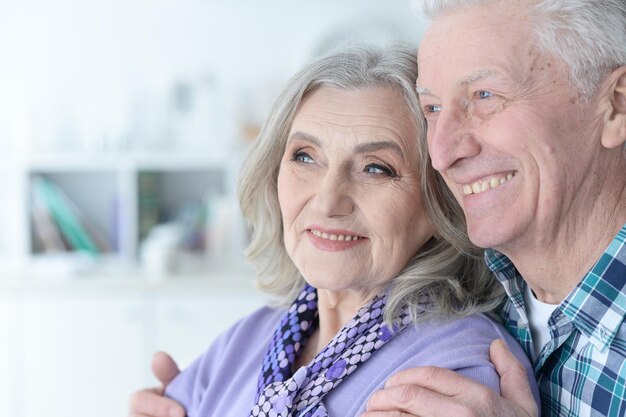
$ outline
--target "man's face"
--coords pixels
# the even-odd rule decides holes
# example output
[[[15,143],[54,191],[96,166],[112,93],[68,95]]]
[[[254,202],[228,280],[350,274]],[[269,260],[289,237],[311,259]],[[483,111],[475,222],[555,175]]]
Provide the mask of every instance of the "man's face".
[[[591,104],[584,106],[575,90],[568,84],[566,68],[562,62],[538,51],[528,23],[529,17],[524,2],[502,2],[497,4],[443,16],[431,24],[421,44],[418,57],[419,75],[417,82],[420,98],[428,123],[428,144],[433,165],[442,175],[461,205],[466,216],[470,239],[479,246],[496,248],[506,253],[508,249],[533,242],[548,243],[557,233],[562,221],[574,211],[579,212],[581,205],[589,205],[588,176],[593,176],[601,149],[598,138],[601,131],[601,117]]]

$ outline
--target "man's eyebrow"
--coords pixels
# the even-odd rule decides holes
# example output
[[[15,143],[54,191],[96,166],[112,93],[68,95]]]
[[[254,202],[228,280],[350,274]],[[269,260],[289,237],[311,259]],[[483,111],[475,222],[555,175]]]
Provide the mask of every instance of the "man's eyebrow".
[[[495,76],[497,75],[497,72],[492,70],[481,70],[477,72],[468,76],[457,83],[457,86],[465,86],[484,78]],[[416,91],[418,95],[424,95],[435,96],[430,90],[422,86],[418,83],[415,84]]]
[[[365,153],[379,150],[383,150],[388,149],[396,152],[402,157],[404,157],[404,153],[402,149],[396,142],[390,141],[376,141],[374,142],[370,142],[364,143],[357,145],[354,149],[356,153]]]
[[[428,95],[433,96],[432,92],[428,89],[416,83],[416,84],[415,88],[418,95]]]
[[[457,83],[459,87],[460,86],[466,86],[472,83],[487,77],[492,77],[497,75],[497,72],[492,70],[481,70],[469,75]]]
[[[301,140],[312,143],[313,144],[319,147],[321,147],[321,143],[319,139],[316,137],[307,133],[299,131],[297,131],[292,133],[289,137],[287,142],[290,142],[296,140]]]

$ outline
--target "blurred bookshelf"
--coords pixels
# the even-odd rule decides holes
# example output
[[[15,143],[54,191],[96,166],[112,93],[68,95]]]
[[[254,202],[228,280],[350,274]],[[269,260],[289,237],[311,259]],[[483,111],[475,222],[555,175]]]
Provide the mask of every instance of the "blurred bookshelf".
[[[224,271],[224,264],[234,263],[236,269],[243,263],[241,254],[246,241],[246,231],[235,196],[235,183],[238,155],[194,154],[181,152],[169,153],[136,153],[93,155],[82,155],[78,153],[36,154],[14,160],[3,168],[0,183],[0,197],[3,202],[1,227],[7,232],[0,240],[0,271],[10,271],[15,275],[61,275],[70,277],[77,274],[103,275],[102,271],[133,272],[144,269],[152,275],[163,276],[182,274],[196,274],[216,269]]]

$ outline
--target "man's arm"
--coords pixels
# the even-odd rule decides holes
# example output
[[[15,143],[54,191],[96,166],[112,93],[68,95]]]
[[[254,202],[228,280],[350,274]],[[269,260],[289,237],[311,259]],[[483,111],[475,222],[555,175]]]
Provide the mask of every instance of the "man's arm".
[[[450,370],[433,367],[414,368],[399,372],[390,378],[383,389],[373,394],[369,399],[366,413],[361,417],[407,417],[411,416],[428,417],[445,417],[452,416],[475,417],[538,417],[537,406],[531,390],[525,368],[508,349],[502,340],[495,340],[490,347],[490,358],[500,376],[501,396],[484,386]]]
[[[129,405],[130,417],[185,417],[186,414],[184,409],[180,404],[173,400],[163,396],[164,391],[167,386],[180,372],[177,365],[169,355],[163,352],[158,352],[153,355],[152,366],[152,370],[154,374],[161,383],[161,387],[140,390],[136,392],[131,396]]]

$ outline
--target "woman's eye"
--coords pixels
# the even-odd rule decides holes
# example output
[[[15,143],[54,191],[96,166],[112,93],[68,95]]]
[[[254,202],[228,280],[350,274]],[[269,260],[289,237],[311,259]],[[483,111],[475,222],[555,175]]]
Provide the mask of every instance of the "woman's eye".
[[[369,174],[382,175],[386,175],[392,177],[396,177],[397,175],[395,171],[391,168],[383,165],[377,164],[370,164],[365,167],[364,171]]]
[[[307,154],[307,153],[299,151],[301,152],[296,152],[293,157],[293,160],[299,162],[303,163],[310,164],[314,162],[312,158]]]
[[[493,95],[494,94],[489,91],[485,90],[480,90],[476,92],[477,97],[480,99],[484,99],[492,97]]]

